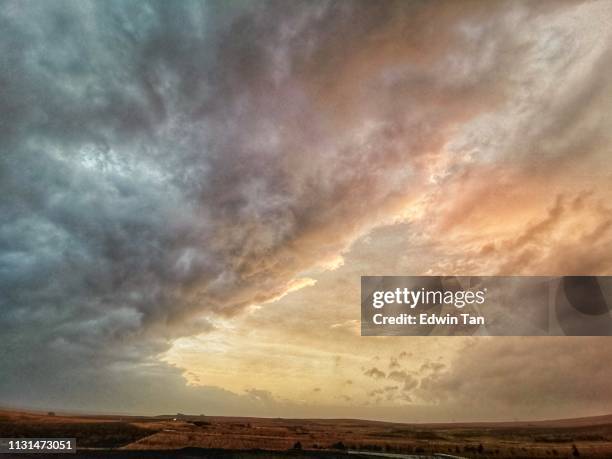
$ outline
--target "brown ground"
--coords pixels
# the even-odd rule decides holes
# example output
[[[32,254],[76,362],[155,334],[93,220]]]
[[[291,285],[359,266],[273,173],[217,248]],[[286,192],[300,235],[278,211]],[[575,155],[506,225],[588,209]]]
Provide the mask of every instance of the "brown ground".
[[[443,453],[472,458],[495,457],[493,458],[572,457],[574,444],[582,458],[612,458],[612,415],[603,417],[527,423],[404,424],[354,420],[307,420],[187,416],[138,417],[54,415],[8,411],[0,411],[0,437],[74,437],[81,452],[78,457],[170,457],[342,457],[345,450],[428,455]],[[169,452],[158,453],[162,450],[178,450],[184,448],[206,448]],[[289,451],[299,442],[304,451]],[[44,455],[31,455],[40,458]]]

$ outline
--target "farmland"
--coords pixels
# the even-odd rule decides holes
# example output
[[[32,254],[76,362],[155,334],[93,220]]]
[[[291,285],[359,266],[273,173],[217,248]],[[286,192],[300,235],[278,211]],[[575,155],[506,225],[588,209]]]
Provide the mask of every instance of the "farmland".
[[[612,456],[612,416],[526,423],[405,424],[358,420],[332,419],[278,419],[175,415],[149,417],[127,416],[87,416],[8,411],[0,411],[0,437],[57,437],[76,438],[79,453],[72,458],[107,457],[127,458],[190,457],[236,458],[279,457],[305,458],[310,457],[347,457],[349,452],[365,452],[425,456],[440,453],[462,457],[530,458],[561,457],[603,458]],[[45,455],[37,454],[31,456],[40,458]],[[14,455],[23,458],[29,455]]]

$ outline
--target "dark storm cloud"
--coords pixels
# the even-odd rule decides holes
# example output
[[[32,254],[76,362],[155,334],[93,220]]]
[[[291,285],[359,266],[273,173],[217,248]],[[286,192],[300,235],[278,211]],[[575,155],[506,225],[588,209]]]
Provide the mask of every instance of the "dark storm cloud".
[[[533,62],[521,56],[526,42],[514,39],[514,11],[536,17],[567,6],[544,6],[441,3],[434,6],[415,2],[334,2],[298,3],[5,1],[0,16],[0,192],[4,198],[0,203],[0,324],[2,331],[0,400],[46,403],[103,397],[102,385],[126,387],[148,373],[146,368],[164,371],[153,359],[173,338],[210,330],[217,316],[235,316],[249,305],[265,303],[288,291],[302,272],[336,257],[359,235],[394,216],[431,181],[431,165],[446,161],[439,152],[459,126],[500,106],[517,83],[514,71],[549,58],[544,48]],[[533,134],[532,140],[554,131],[552,124]],[[601,78],[589,99],[608,83]],[[576,105],[573,98],[563,106],[566,114]]]
[[[403,123],[388,124],[356,143],[335,135],[345,116],[321,107],[327,84],[337,84],[336,69],[347,70],[357,62],[342,55],[361,53],[361,35],[383,30],[395,11],[408,17],[411,7],[376,7],[369,5],[263,3],[256,5],[189,2],[18,2],[5,2],[1,18],[2,135],[0,265],[2,295],[3,392],[29,381],[21,391],[33,394],[77,386],[98,368],[111,368],[118,363],[137,366],[165,348],[170,337],[208,330],[207,313],[234,314],[249,304],[265,302],[284,293],[299,272],[338,253],[367,222],[394,207],[406,194],[400,182],[413,168],[399,150],[410,146],[416,156],[439,141],[419,138],[400,144],[397,136],[408,127]],[[367,171],[371,162],[382,171],[405,163],[406,168],[385,176]],[[378,210],[367,216],[360,210],[366,203]]]

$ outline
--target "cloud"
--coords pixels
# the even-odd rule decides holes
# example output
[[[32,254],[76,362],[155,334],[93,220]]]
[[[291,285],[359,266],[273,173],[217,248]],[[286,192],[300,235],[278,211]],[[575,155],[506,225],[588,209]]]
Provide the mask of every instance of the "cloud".
[[[578,416],[587,412],[606,413],[612,409],[612,390],[607,382],[610,376],[608,367],[604,364],[610,353],[601,349],[608,349],[607,338],[585,337],[572,339],[558,338],[549,338],[542,340],[535,338],[510,338],[502,340],[480,338],[469,341],[451,367],[423,378],[419,388],[420,395],[426,394],[433,399],[467,405],[473,404],[473,399],[485,400],[505,413],[522,413],[521,417],[537,415],[549,416],[561,407],[566,416]]]
[[[368,2],[292,4],[281,2],[233,5],[197,2],[132,4],[65,0],[57,2],[6,1],[0,16],[0,106],[6,114],[0,123],[0,192],[5,198],[0,205],[0,326],[3,330],[1,400],[32,404],[60,400],[78,406],[104,406],[112,396],[95,381],[133,393],[127,382],[142,384],[142,378],[178,377],[175,370],[155,360],[175,338],[213,330],[217,323],[314,283],[304,272],[336,268],[354,241],[375,227],[396,221],[414,203],[421,203],[448,224],[484,197],[487,179],[505,174],[507,187],[533,169],[558,178],[575,169],[585,174],[607,153],[609,118],[603,97],[610,92],[607,18],[610,6],[600,1],[574,5],[474,4],[399,2],[375,5]],[[584,255],[579,244],[592,243],[599,251],[608,249],[609,210],[603,207],[596,212],[598,225],[567,245],[572,270],[609,270],[609,260]],[[565,214],[567,203],[560,200],[558,212],[528,228],[514,243],[520,252],[505,268],[525,266],[534,252],[543,265],[562,270],[561,264],[526,243],[548,233]],[[572,161],[573,152],[588,150],[590,161]],[[269,400],[269,394],[251,391],[246,398]],[[373,367],[372,378],[383,378],[385,373]],[[227,395],[228,404],[248,402]],[[425,218],[419,225],[436,227]]]
[[[259,403],[268,404],[274,403],[275,399],[270,391],[252,388],[245,391],[248,396]]]
[[[464,255],[448,256],[448,259],[454,258],[454,265],[458,267],[463,266],[463,274],[495,273],[499,275],[605,275],[612,272],[612,259],[602,254],[608,253],[612,245],[612,209],[608,204],[603,192],[595,187],[586,190],[581,187],[577,190],[568,190],[549,197],[537,197],[545,203],[539,205],[547,207],[520,221],[513,222],[512,231],[501,233],[493,226],[489,234],[497,231],[496,235],[471,241],[454,242],[464,247]],[[462,226],[462,232],[474,224],[466,221]],[[453,238],[449,237],[446,243],[450,246],[453,244]],[[498,214],[495,219],[503,218],[503,214]],[[453,268],[447,268],[447,273],[452,272]],[[452,252],[453,248],[449,247],[448,251]],[[531,211],[528,206],[523,206]]]
[[[403,381],[410,376],[403,370],[399,371],[396,370],[389,373],[387,377],[390,379],[397,381]]]
[[[364,372],[364,375],[376,379],[381,379],[386,377],[386,373],[382,371],[375,367],[373,367],[368,370]]]
[[[442,363],[438,362],[434,362],[428,361],[420,366],[419,371],[420,374],[429,373],[437,373],[444,369],[446,365]]]

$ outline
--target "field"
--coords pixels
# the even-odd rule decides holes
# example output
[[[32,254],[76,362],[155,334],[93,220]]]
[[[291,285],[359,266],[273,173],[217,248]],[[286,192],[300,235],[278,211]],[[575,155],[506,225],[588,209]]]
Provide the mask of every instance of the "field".
[[[404,424],[356,420],[333,420],[242,418],[178,415],[153,417],[99,416],[65,415],[7,411],[0,411],[0,437],[63,437],[76,438],[79,452],[74,458],[105,457],[137,458],[196,457],[227,458],[245,458],[284,457],[291,458],[324,457],[329,458],[350,457],[406,457],[410,455],[429,457],[439,454],[470,458],[556,458],[607,458],[612,457],[612,416],[527,423]],[[22,455],[12,457],[32,457],[43,458],[43,454]],[[369,456],[365,452],[378,454]]]

